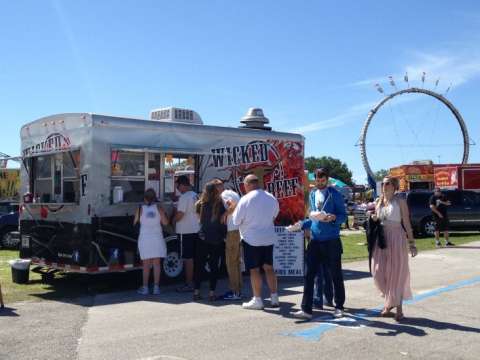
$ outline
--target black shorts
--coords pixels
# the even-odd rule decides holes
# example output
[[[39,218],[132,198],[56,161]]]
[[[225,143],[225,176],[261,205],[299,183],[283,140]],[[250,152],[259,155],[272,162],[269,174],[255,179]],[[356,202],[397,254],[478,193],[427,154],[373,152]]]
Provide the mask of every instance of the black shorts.
[[[444,215],[444,217],[442,218],[437,217],[439,216],[434,216],[435,224],[435,231],[448,231],[449,225],[449,221],[448,217]]]
[[[273,245],[265,246],[253,246],[244,241],[243,242],[244,256],[245,266],[246,270],[248,270],[262,267],[264,265],[273,265]]]
[[[196,242],[199,240],[198,233],[191,233],[187,234],[177,234],[178,240],[180,241],[181,245],[182,255],[182,259],[193,259],[194,257]]]

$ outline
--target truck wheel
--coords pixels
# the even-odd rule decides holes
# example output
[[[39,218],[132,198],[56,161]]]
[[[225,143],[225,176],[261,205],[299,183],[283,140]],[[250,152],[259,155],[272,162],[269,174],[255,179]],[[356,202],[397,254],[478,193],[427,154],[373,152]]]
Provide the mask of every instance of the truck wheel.
[[[182,273],[183,269],[183,261],[180,257],[180,253],[173,251],[167,253],[167,257],[163,260],[163,268],[164,272],[167,277],[172,279],[176,278]]]
[[[425,219],[422,222],[422,231],[424,235],[429,237],[434,236],[435,228],[435,221],[433,220],[434,219],[430,217]]]
[[[166,237],[167,249],[167,255],[165,259],[163,259],[162,265],[163,271],[167,278],[172,280],[179,277],[183,271],[183,261],[181,257],[180,249],[180,245],[176,237],[177,236]]]
[[[20,238],[17,231],[8,231],[3,234],[1,239],[2,245],[3,248],[10,249],[19,249],[20,242]]]

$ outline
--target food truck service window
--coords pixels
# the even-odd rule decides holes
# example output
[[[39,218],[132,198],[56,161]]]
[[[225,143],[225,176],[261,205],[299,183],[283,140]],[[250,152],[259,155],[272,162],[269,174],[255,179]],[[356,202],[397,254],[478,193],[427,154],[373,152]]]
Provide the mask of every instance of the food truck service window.
[[[180,194],[176,188],[175,183],[178,176],[185,175],[189,177],[191,185],[195,188],[197,179],[196,178],[195,167],[196,155],[172,154],[167,153],[164,157],[164,190],[163,199],[165,200],[176,201]]]
[[[111,155],[111,185],[112,203],[128,202],[142,202],[145,189],[145,152],[138,152],[118,150],[112,150]]]
[[[50,155],[44,155],[32,158],[32,162],[33,192],[36,202],[45,203],[74,203],[79,201],[79,176],[80,150],[74,151],[63,152]]]

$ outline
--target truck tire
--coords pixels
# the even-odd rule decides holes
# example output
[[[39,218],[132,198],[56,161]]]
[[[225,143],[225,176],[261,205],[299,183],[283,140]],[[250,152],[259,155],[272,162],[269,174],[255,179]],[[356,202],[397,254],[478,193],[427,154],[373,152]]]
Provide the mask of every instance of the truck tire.
[[[181,251],[179,242],[176,236],[174,235],[168,237],[165,239],[167,247],[167,255],[165,259],[163,259],[162,266],[163,272],[165,276],[165,280],[169,281],[177,279],[180,277],[183,271],[183,260],[181,257]]]
[[[20,239],[19,232],[16,230],[6,230],[1,236],[1,244],[3,248],[7,249],[18,250],[20,247]]]
[[[433,218],[431,217],[427,217],[422,221],[422,225],[421,230],[422,230],[422,234],[427,237],[431,237],[434,236],[435,228],[435,222]]]

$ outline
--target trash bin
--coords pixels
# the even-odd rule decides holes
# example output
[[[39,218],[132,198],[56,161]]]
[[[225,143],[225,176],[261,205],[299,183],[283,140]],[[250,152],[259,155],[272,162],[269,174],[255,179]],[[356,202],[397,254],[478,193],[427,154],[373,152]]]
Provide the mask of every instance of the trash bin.
[[[21,259],[17,259],[15,260],[10,260],[9,263],[11,267],[12,276],[12,280],[14,283],[21,284],[25,284],[29,282],[29,274],[30,260]]]

